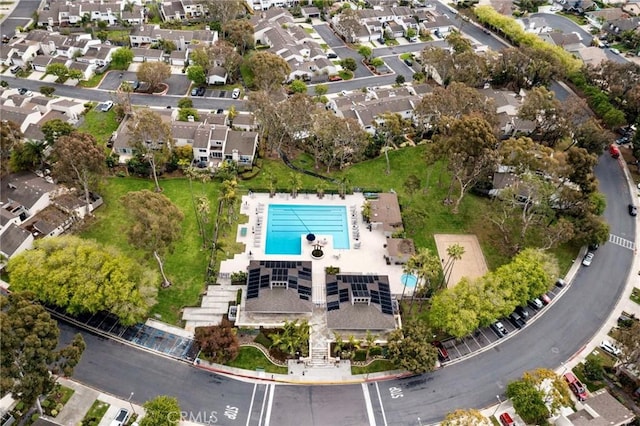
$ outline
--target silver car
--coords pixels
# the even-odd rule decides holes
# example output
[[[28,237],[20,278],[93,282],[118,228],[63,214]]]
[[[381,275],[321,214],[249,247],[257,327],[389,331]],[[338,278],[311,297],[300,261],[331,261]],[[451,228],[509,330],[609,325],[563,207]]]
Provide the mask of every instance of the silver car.
[[[582,264],[582,265],[586,267],[590,266],[594,257],[594,253],[590,252],[588,252],[583,259]]]
[[[111,423],[110,426],[124,426],[129,418],[129,411],[125,408],[120,408],[117,414],[114,419]]]

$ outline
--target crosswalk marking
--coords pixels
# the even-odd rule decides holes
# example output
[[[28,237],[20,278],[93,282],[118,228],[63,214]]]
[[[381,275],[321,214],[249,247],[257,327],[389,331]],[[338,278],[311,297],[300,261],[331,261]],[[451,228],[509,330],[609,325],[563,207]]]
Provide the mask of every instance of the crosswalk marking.
[[[628,249],[633,250],[635,249],[635,243],[631,241],[617,236],[612,234],[610,234],[609,241],[610,242]]]

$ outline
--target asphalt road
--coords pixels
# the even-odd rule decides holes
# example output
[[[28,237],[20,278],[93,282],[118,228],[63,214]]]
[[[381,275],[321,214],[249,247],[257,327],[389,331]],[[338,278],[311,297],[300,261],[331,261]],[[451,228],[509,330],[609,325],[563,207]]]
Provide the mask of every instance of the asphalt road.
[[[2,35],[13,36],[17,27],[24,27],[28,25],[34,13],[38,8],[42,0],[16,0],[17,4],[11,14],[2,22],[1,27]]]

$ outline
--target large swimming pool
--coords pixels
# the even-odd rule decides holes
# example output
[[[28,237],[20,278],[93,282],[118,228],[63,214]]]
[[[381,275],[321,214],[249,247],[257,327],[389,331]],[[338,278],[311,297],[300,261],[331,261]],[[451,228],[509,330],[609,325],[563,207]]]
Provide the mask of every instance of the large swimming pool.
[[[304,205],[270,204],[268,207],[265,254],[301,254],[301,236],[311,233],[318,235],[333,235],[333,249],[349,249],[349,241],[346,206],[314,206]]]

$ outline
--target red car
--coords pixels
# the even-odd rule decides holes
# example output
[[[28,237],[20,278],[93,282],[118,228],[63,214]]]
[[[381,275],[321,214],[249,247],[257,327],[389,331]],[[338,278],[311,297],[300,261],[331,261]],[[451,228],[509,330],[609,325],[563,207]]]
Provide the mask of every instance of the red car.
[[[516,426],[516,424],[509,414],[509,413],[504,412],[506,413],[502,413],[499,418],[502,425],[503,426]]]
[[[344,80],[338,75],[333,75],[329,76],[329,81],[340,81]]]
[[[568,385],[571,390],[580,401],[586,400],[587,396],[586,388],[585,387],[574,374],[569,372],[564,375],[564,377]]]
[[[438,349],[438,358],[440,362],[443,362],[451,360],[450,359],[447,351],[443,344],[439,341],[432,341],[434,342],[430,343]]]

